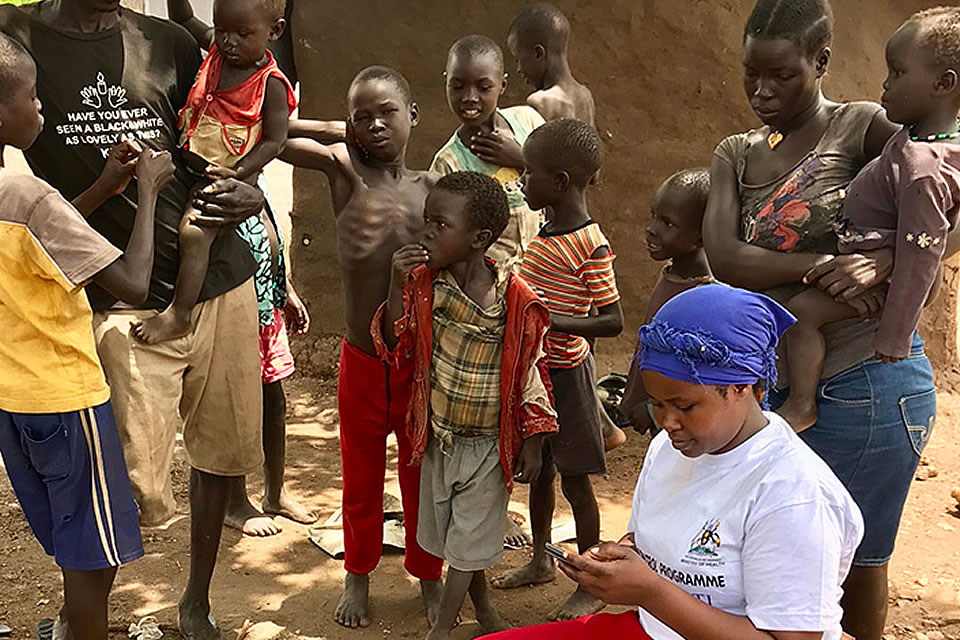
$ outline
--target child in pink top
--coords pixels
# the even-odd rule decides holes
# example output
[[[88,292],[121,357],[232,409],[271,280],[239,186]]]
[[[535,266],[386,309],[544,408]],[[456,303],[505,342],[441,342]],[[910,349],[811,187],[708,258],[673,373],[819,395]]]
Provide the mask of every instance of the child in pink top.
[[[911,340],[922,309],[934,285],[946,246],[947,234],[955,227],[960,209],[960,151],[957,115],[960,99],[957,71],[960,67],[960,50],[947,35],[960,26],[960,7],[943,7],[914,14],[887,42],[886,55],[889,71],[882,100],[889,119],[905,127],[888,141],[881,155],[862,170],[850,185],[843,208],[844,224],[838,247],[842,254],[888,247],[895,250],[894,268],[889,282],[856,301],[856,307],[836,301],[812,286],[792,298],[787,306],[800,320],[785,336],[790,375],[790,397],[778,411],[798,432],[813,425],[817,418],[815,395],[824,356],[824,341],[819,329],[822,325],[860,314],[869,315],[882,305],[875,345],[878,359],[888,363],[901,360],[909,355]]]

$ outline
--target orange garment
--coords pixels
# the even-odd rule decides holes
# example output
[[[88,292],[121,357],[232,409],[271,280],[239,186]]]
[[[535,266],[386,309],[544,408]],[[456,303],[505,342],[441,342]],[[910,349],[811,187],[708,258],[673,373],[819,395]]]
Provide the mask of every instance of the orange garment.
[[[520,276],[536,291],[552,313],[572,317],[587,317],[591,309],[607,306],[620,300],[613,265],[615,256],[611,251],[604,257],[594,257],[594,253],[602,247],[610,249],[609,243],[596,222],[592,221],[577,229],[557,234],[549,233],[549,224],[529,243],[521,261]],[[584,362],[590,352],[589,342],[581,336],[550,331],[547,336],[547,361],[550,368],[575,368]]]
[[[501,368],[500,458],[507,490],[511,492],[513,485],[513,470],[524,440],[534,435],[558,432],[556,415],[548,413],[537,404],[523,402],[528,375],[539,375],[552,400],[551,388],[543,350],[546,333],[549,327],[549,311],[521,278],[510,273],[506,295],[507,317]],[[394,331],[399,341],[391,353],[382,336],[382,324],[386,303],[379,308],[371,323],[371,333],[378,355],[393,367],[411,361],[414,368],[413,388],[407,416],[407,431],[413,447],[411,465],[419,465],[423,458],[430,431],[430,381],[433,323],[433,272],[423,265],[413,270],[403,292],[403,315],[394,325]]]
[[[188,95],[186,104],[180,112],[178,125],[181,131],[181,147],[215,164],[231,168],[259,142],[262,134],[262,112],[268,78],[279,77],[286,85],[289,115],[297,108],[297,100],[292,86],[277,64],[271,52],[267,51],[268,63],[239,85],[225,89],[218,89],[220,74],[223,64],[223,57],[214,44],[201,66],[197,78]]]

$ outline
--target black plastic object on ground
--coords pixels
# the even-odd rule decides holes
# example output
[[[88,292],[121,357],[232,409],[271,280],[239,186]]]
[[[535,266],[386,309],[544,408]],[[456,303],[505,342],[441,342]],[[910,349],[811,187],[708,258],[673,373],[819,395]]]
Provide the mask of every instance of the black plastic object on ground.
[[[632,426],[620,410],[620,403],[623,397],[627,380],[625,375],[613,373],[602,377],[597,384],[597,392],[602,405],[608,416],[620,428]]]

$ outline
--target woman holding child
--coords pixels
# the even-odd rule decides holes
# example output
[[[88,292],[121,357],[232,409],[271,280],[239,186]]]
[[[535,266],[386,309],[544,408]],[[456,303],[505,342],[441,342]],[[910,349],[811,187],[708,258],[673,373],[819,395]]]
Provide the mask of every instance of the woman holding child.
[[[861,310],[864,315],[875,315],[884,302],[870,289],[887,281],[893,269],[893,252],[882,250],[835,256],[837,240],[835,228],[848,185],[866,164],[881,153],[889,138],[901,128],[891,122],[880,105],[868,102],[836,103],[824,98],[820,87],[830,56],[832,13],[827,0],[759,0],[746,26],[743,57],[744,83],[751,106],[764,125],[759,129],[729,137],[718,146],[711,166],[711,195],[704,222],[704,243],[714,271],[723,282],[765,292],[785,302],[810,285]],[[783,413],[804,441],[827,462],[856,500],[865,519],[865,535],[853,559],[853,568],[843,585],[844,629],[860,640],[880,640],[887,607],[887,568],[909,486],[934,422],[936,398],[931,367],[916,332],[904,358],[875,357],[876,322],[853,318],[827,325],[822,330],[826,350],[821,373],[810,378],[810,412],[796,411],[795,396]],[[774,408],[783,403],[788,393],[772,389],[771,398]],[[785,371],[780,380],[795,383],[794,372]],[[780,363],[793,364],[788,333],[788,354]],[[793,354],[794,358],[810,357],[807,351]]]

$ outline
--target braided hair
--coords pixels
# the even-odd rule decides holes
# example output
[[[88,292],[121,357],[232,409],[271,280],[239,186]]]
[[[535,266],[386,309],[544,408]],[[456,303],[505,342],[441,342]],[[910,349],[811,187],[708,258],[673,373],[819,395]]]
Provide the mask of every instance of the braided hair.
[[[763,39],[789,39],[797,43],[811,59],[831,43],[833,31],[833,15],[829,0],[758,0],[747,22],[744,32],[744,41],[749,37]]]

